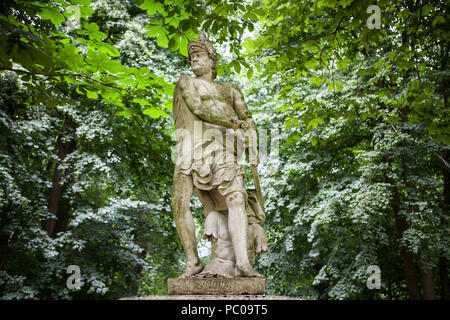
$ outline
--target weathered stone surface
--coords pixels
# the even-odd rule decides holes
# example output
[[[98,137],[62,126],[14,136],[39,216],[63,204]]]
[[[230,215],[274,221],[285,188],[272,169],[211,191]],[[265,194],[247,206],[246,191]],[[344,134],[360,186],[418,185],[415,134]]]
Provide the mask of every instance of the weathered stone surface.
[[[216,53],[212,44],[203,32],[197,41],[190,41],[188,45],[189,62],[196,77],[182,75],[174,88],[173,109],[175,127],[177,158],[174,170],[172,194],[172,205],[177,231],[186,255],[186,266],[182,278],[192,277],[199,274],[203,277],[215,276],[224,277],[232,276],[265,278],[253,269],[256,254],[268,251],[266,232],[262,226],[265,220],[264,208],[257,171],[259,161],[256,124],[245,102],[244,96],[237,86],[231,83],[216,82]],[[204,268],[198,255],[195,228],[189,205],[193,193],[197,196],[202,204],[205,217],[204,237],[211,241],[211,259],[208,265]],[[245,152],[247,161],[251,165],[255,190],[245,190],[244,185],[245,168],[238,161]]]
[[[193,278],[172,278],[168,279],[168,294],[171,295],[264,295],[266,291],[266,279],[257,277],[243,277],[221,278]]]

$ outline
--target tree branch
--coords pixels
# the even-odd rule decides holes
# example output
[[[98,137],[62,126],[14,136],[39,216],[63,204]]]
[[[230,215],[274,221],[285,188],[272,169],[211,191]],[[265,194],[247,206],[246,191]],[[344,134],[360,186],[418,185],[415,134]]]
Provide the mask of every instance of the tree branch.
[[[85,75],[77,73],[52,73],[38,72],[34,72],[18,69],[0,67],[0,70],[5,71],[10,71],[23,74],[34,75],[41,75],[51,77],[69,76],[70,77],[79,77],[87,80],[96,82],[104,86],[109,87],[114,89],[127,91],[126,89],[115,86]]]

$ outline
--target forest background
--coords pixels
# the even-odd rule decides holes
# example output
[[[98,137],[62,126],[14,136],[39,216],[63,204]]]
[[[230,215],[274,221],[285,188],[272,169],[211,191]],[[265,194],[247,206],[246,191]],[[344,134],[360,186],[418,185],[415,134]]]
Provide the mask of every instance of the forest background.
[[[450,162],[449,109],[449,1],[407,0],[390,1],[338,0],[285,1],[269,0],[226,1],[86,0],[0,1],[0,299],[112,299],[136,295],[158,295],[167,294],[166,278],[179,276],[184,266],[184,255],[176,233],[170,204],[173,168],[174,126],[171,111],[174,86],[181,74],[191,74],[187,60],[187,43],[204,30],[218,51],[218,81],[235,83],[242,91],[260,131],[268,132],[259,142],[271,152],[262,158],[259,167],[267,218],[264,226],[269,240],[269,252],[259,256],[255,268],[267,277],[267,293],[315,299],[448,299]],[[81,288],[77,290],[67,288],[68,266],[80,266]],[[375,265],[381,270],[381,289],[367,287],[368,267]],[[191,201],[200,236],[203,219],[198,200]],[[199,239],[201,258],[208,261],[208,243]],[[251,184],[249,169],[246,183]]]

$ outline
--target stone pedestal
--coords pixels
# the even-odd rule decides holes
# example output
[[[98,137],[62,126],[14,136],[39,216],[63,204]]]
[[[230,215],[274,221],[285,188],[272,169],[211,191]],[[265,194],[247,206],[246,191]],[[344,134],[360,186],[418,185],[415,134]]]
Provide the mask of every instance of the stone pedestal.
[[[194,278],[187,278],[183,279],[177,278],[172,278],[168,279],[168,294],[171,295],[265,295],[266,289],[266,278],[246,277],[218,278]]]

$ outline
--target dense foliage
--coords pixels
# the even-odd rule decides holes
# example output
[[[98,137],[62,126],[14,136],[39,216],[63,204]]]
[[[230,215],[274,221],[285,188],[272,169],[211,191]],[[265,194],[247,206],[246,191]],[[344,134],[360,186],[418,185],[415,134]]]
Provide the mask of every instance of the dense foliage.
[[[316,299],[448,299],[450,163],[448,50],[449,46],[448,1],[376,1],[380,11],[380,28],[374,28],[368,23],[374,13],[366,11],[371,1],[323,0],[290,2],[273,0],[253,1],[60,0],[46,1],[6,0],[0,6],[0,299],[109,299],[138,294],[165,294],[167,278],[177,276],[183,269],[184,257],[175,229],[170,204],[173,164],[173,122],[170,116],[174,85],[181,74],[189,72],[186,45],[203,31],[214,41],[219,55],[218,81],[234,81],[242,90],[259,128],[266,130],[269,150],[275,151],[278,140],[279,152],[263,157],[260,169],[267,217],[266,226],[271,251],[258,257],[256,268],[267,276],[268,293]],[[81,290],[67,288],[67,266],[78,265],[81,271]],[[377,264],[381,271],[381,288],[369,290],[367,267]],[[192,201],[197,221],[203,222],[197,202]]]

